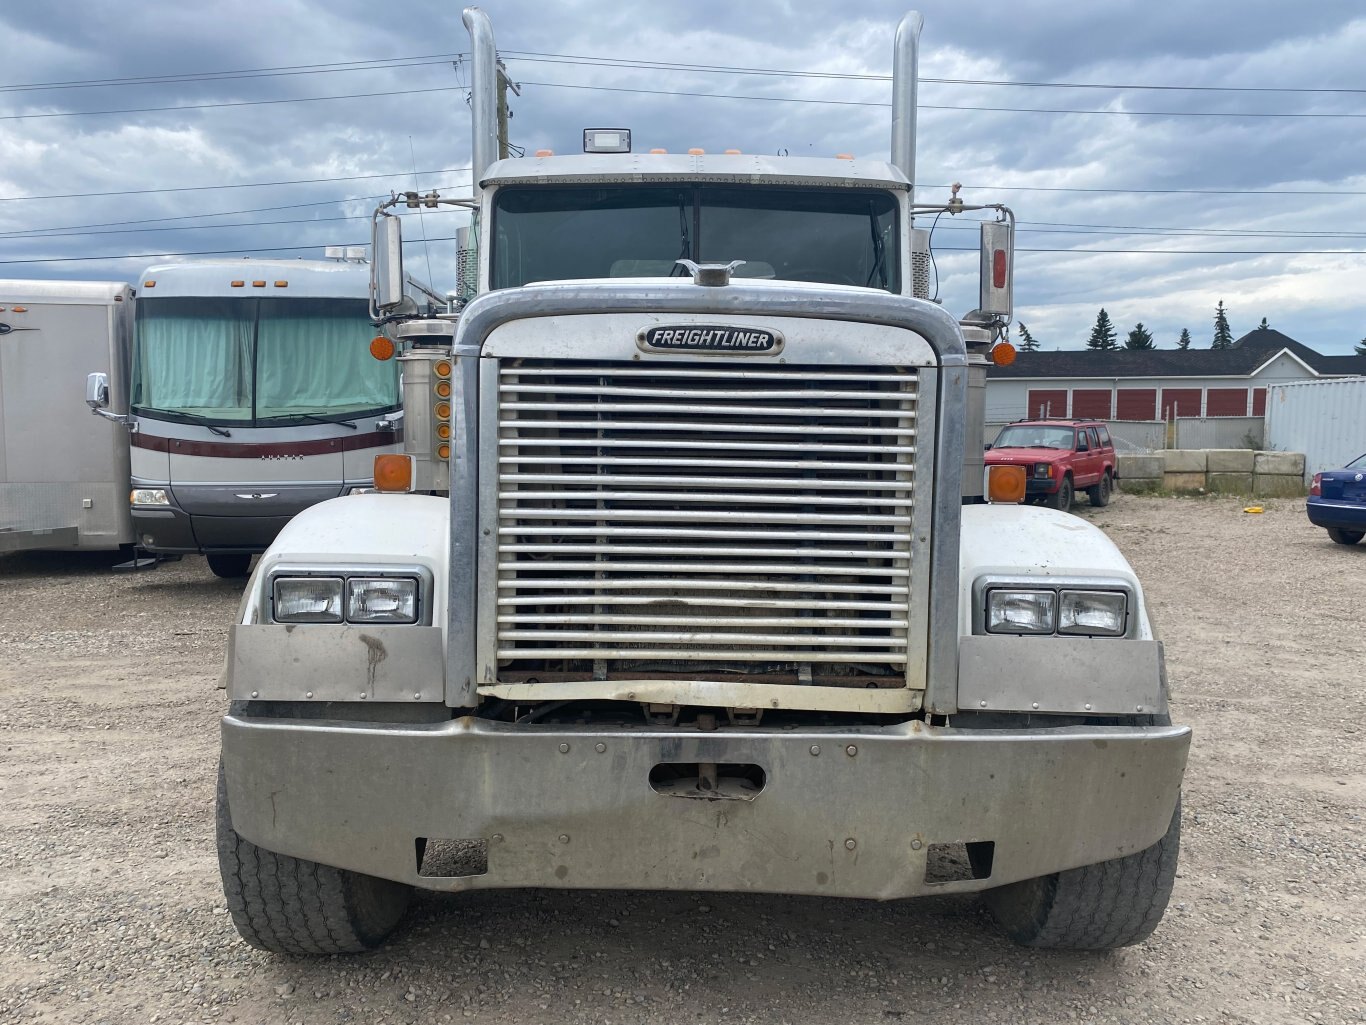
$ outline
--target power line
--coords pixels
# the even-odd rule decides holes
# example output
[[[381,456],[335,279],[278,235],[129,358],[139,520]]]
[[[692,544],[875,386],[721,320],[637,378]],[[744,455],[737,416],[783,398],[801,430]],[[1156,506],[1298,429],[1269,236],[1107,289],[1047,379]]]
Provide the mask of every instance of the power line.
[[[24,200],[40,200],[86,198],[218,190],[240,188],[253,188],[305,184],[313,184],[391,178],[406,178],[414,172],[384,173],[282,181],[175,187],[69,194],[58,194],[0,197],[0,202],[14,202]],[[456,173],[472,170],[469,166],[416,172],[421,175]]]
[[[465,59],[465,52],[456,52],[325,63],[206,72],[0,85],[0,92],[12,92],[166,84],[339,73],[434,65]],[[651,70],[673,70],[709,74],[727,74],[853,81],[890,82],[891,75],[700,64],[527,51],[499,51],[509,59],[531,62]],[[1016,88],[1228,93],[1353,95],[1366,94],[1366,88],[1336,87],[1246,86],[1182,85],[1164,84],[1025,81],[923,77],[919,81],[930,84]]]

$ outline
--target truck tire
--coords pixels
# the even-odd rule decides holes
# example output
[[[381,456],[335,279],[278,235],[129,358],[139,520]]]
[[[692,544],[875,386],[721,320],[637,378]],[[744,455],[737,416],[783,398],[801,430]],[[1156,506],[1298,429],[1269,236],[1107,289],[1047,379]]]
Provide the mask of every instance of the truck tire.
[[[1339,528],[1333,528],[1331,527],[1326,530],[1332,542],[1343,545],[1354,545],[1362,540],[1363,536],[1366,536],[1366,532]]]
[[[253,947],[274,953],[298,955],[357,953],[378,947],[399,923],[411,896],[410,886],[267,851],[242,838],[232,827],[224,774],[220,763],[217,788],[216,830],[219,865],[227,906],[239,934]]]
[[[210,570],[218,577],[228,579],[248,577],[251,555],[244,553],[217,553],[207,555],[207,560]]]
[[[1107,469],[1097,484],[1088,489],[1088,495],[1091,506],[1096,507],[1105,507],[1110,503],[1112,492],[1112,482],[1110,473]]]
[[[1065,511],[1070,510],[1074,496],[1074,490],[1073,481],[1071,475],[1065,475],[1060,483],[1057,491],[1045,499],[1046,504],[1053,508]]]
[[[1179,800],[1167,832],[1154,846],[1122,858],[1022,881],[987,891],[982,895],[995,919],[1012,940],[1026,946],[1048,949],[1109,950],[1138,943],[1147,938],[1163,917],[1172,889],[1177,865],[1180,834],[1180,805]]]

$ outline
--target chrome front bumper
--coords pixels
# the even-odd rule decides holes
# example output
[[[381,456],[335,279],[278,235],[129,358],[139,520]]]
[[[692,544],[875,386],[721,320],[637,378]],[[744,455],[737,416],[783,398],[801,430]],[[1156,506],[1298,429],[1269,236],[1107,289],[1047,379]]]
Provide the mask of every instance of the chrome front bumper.
[[[1150,846],[1166,832],[1176,803],[1191,735],[1187,727],[974,730],[928,727],[917,721],[886,728],[767,730],[511,726],[468,717],[429,726],[227,717],[222,724],[223,757],[234,827],[243,837],[269,850],[433,889],[545,887],[778,892],[885,899],[987,887],[1121,856]],[[666,796],[650,786],[650,771],[658,763],[758,764],[767,783],[751,800]],[[418,838],[485,841],[488,871],[478,876],[418,876]],[[982,841],[995,842],[992,876],[944,883],[925,882],[930,846]]]

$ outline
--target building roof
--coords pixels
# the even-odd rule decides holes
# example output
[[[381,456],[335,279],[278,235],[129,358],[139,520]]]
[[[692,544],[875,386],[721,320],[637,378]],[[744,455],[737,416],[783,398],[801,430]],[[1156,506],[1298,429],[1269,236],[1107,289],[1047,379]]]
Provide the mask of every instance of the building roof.
[[[988,376],[994,379],[1137,377],[1147,378],[1249,376],[1283,351],[1288,352],[1318,374],[1328,376],[1366,374],[1366,356],[1323,355],[1276,330],[1259,328],[1245,334],[1227,350],[1199,349],[1170,349],[1097,351],[1085,350],[1020,352],[1015,362],[1007,366],[989,365]]]

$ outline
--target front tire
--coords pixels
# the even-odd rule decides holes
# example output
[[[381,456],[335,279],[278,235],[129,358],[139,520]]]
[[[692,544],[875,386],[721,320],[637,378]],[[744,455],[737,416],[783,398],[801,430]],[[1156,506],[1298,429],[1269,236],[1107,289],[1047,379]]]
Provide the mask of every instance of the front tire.
[[[1047,498],[1047,504],[1053,508],[1064,511],[1070,510],[1074,496],[1073,482],[1071,476],[1064,476],[1057,491]]]
[[[358,953],[378,947],[395,928],[409,904],[411,886],[270,852],[242,838],[232,827],[223,768],[220,762],[217,789],[216,833],[220,872],[227,905],[239,934],[252,946],[272,953],[303,955]]]
[[[1161,921],[1170,897],[1177,868],[1180,834],[1180,804],[1179,800],[1166,834],[1153,846],[1125,857],[1002,886],[982,894],[996,921],[1013,941],[1026,946],[1048,949],[1109,950],[1138,943],[1147,938]]]
[[[242,553],[216,553],[207,555],[207,560],[210,570],[218,577],[228,579],[234,579],[246,577],[249,572],[251,555]]]
[[[1360,531],[1331,527],[1326,530],[1332,542],[1343,545],[1354,545],[1361,541],[1366,535],[1366,531]]]
[[[1096,507],[1105,507],[1110,503],[1113,487],[1110,473],[1106,471],[1101,478],[1100,482],[1088,489],[1088,495],[1091,506]]]

